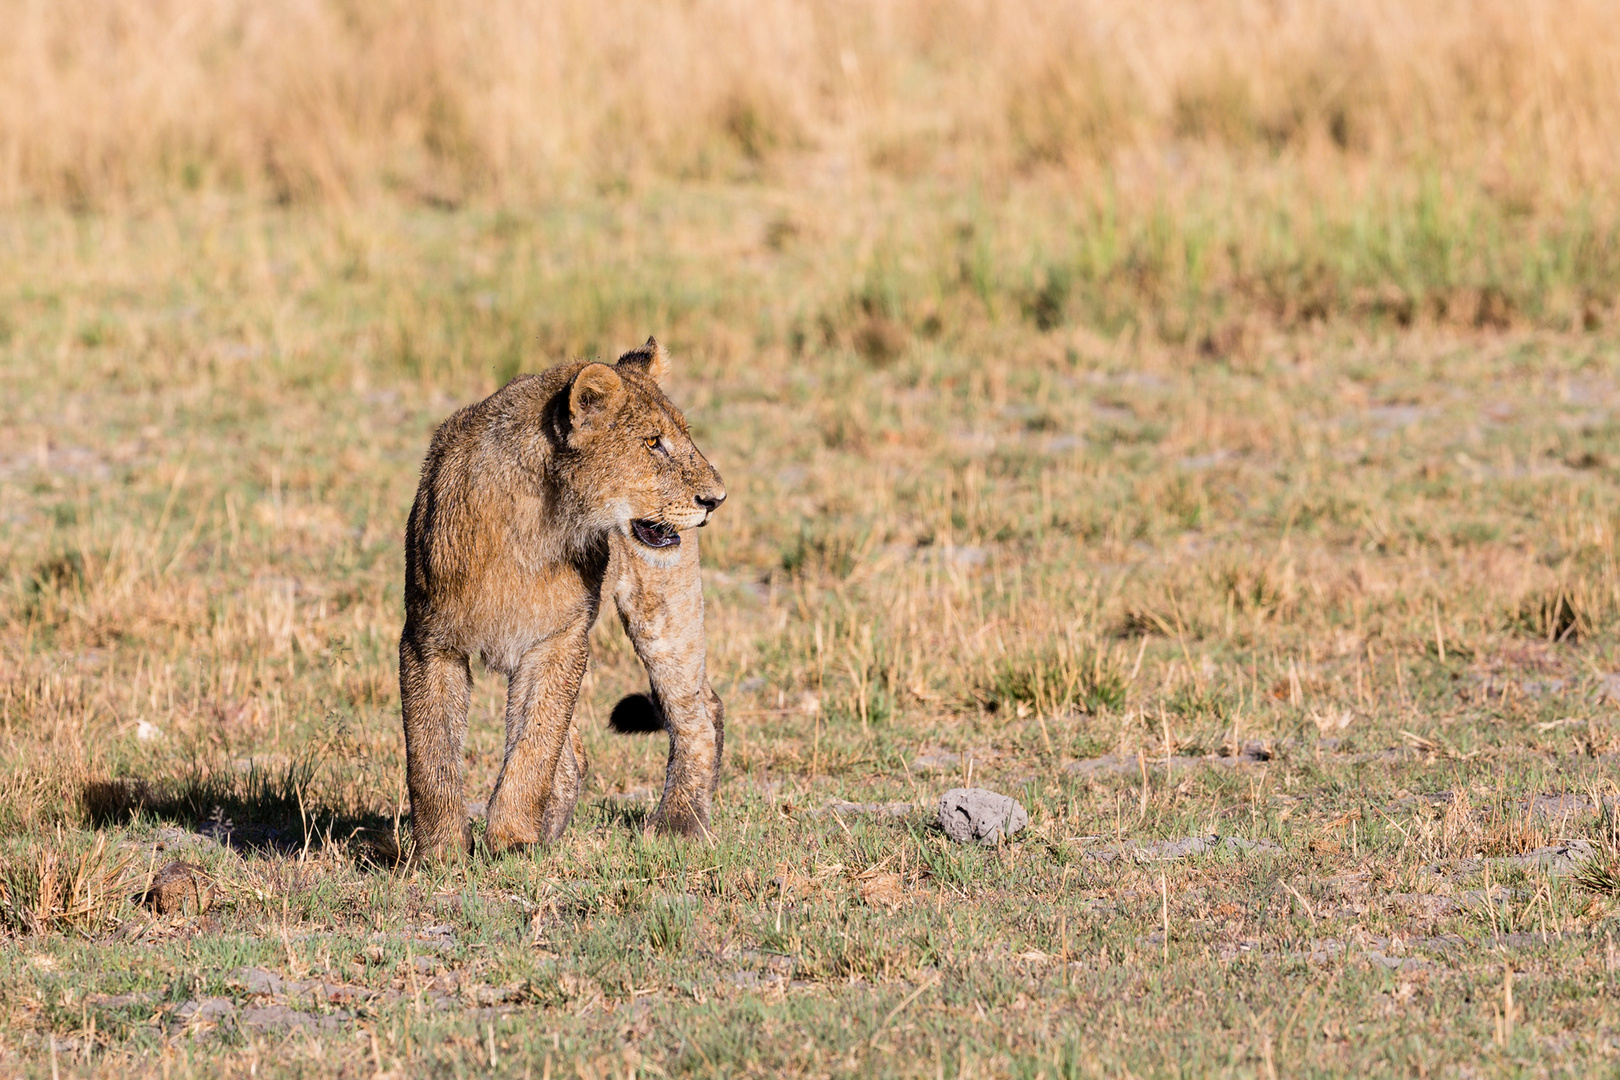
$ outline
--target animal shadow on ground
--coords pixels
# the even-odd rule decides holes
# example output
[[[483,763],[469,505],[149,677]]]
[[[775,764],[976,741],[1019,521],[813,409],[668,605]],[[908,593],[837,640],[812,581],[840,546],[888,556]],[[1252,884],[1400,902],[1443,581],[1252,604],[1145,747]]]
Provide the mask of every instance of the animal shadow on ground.
[[[359,862],[387,868],[399,865],[406,852],[399,838],[405,823],[377,813],[332,806],[312,800],[310,787],[319,763],[304,756],[276,769],[250,761],[245,769],[227,771],[195,767],[178,780],[156,784],[138,777],[91,780],[82,787],[82,809],[93,826],[124,825],[143,818],[178,826],[245,855],[290,857],[337,847]]]

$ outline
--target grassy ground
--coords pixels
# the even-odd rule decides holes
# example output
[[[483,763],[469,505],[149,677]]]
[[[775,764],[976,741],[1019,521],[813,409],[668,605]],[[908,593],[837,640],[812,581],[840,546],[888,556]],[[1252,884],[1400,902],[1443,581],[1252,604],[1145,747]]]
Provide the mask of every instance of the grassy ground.
[[[32,1075],[1208,1075],[1590,1075],[1620,1067],[1617,826],[1620,389],[1613,306],[1619,256],[1599,217],[1517,216],[1466,184],[1421,179],[1318,203],[1280,164],[1267,178],[1145,202],[1035,176],[976,191],[917,183],[828,188],[683,183],[568,198],[540,210],[428,209],[406,202],[272,209],[213,194],[127,214],[16,213],[0,229],[0,1068]],[[395,683],[403,521],[433,425],[513,374],[575,355],[612,355],[653,332],[676,354],[674,393],[733,496],[704,535],[711,673],[731,720],[712,846],[643,841],[638,831],[661,779],[662,741],[606,734],[607,709],[643,680],[612,618],[597,629],[581,710],[593,777],[573,827],[556,849],[440,871],[394,868],[388,854],[408,827]],[[929,822],[940,793],[970,780],[1020,797],[1031,825],[999,849],[954,847]],[[475,797],[487,795],[501,752],[499,680],[480,673],[468,752]],[[139,901],[156,871],[177,858],[197,866],[196,889],[167,914]]]

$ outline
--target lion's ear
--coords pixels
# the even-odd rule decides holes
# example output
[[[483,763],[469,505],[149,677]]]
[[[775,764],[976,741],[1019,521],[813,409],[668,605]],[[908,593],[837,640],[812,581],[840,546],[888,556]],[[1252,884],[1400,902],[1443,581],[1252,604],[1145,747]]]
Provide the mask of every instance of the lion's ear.
[[[662,384],[670,372],[670,363],[667,355],[654,337],[650,337],[643,346],[625,353],[618,360],[616,366],[639,368],[656,383]]]
[[[601,363],[592,363],[585,366],[575,375],[570,389],[569,402],[572,425],[576,433],[589,434],[617,409],[624,396],[624,385],[619,375],[613,368]]]

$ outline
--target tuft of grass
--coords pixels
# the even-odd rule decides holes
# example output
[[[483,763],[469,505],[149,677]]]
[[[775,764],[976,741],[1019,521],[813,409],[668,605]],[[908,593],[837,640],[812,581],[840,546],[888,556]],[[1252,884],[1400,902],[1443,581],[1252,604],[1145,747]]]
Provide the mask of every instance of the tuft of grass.
[[[1603,895],[1620,896],[1620,860],[1610,856],[1598,855],[1584,862],[1574,873],[1574,882],[1587,891]]]
[[[1048,715],[1074,710],[1092,713],[1120,710],[1126,702],[1126,673],[1114,651],[1097,645],[1081,646],[1062,640],[1049,647],[1019,653],[999,659],[980,692],[986,708],[992,711],[1023,706]]]
[[[1522,603],[1516,613],[1515,624],[1532,636],[1553,643],[1579,640],[1585,620],[1577,608],[1574,600],[1567,591],[1559,590],[1543,596],[1530,598]]]
[[[682,897],[672,897],[651,906],[646,919],[646,932],[648,944],[657,951],[664,953],[678,953],[684,948],[693,928],[692,916]]]
[[[117,920],[138,885],[134,853],[110,844],[107,832],[96,832],[91,842],[76,852],[58,845],[14,841],[0,855],[0,922],[15,934],[29,934],[74,931],[91,936]]]

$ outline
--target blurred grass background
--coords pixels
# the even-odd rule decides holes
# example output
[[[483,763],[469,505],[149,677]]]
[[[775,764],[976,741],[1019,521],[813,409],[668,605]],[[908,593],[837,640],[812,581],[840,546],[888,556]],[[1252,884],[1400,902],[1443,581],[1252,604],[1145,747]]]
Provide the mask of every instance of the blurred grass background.
[[[685,187],[755,185],[844,218],[851,193],[951,194],[987,208],[1025,201],[1034,211],[975,241],[1020,252],[1027,287],[1021,303],[1047,322],[1069,317],[1110,326],[1152,307],[1156,334],[1224,346],[1243,332],[1226,323],[1255,310],[1290,322],[1349,310],[1409,321],[1425,310],[1462,322],[1587,326],[1610,317],[1616,278],[1614,187],[1620,108],[1620,30],[1603,2],[1235,3],[1186,0],[1140,8],[1108,3],[653,4],[221,3],[14,3],[0,11],[0,205],[149,211],[225,194],[264,204],[358,207],[381,199],[448,208],[470,205],[531,208],[592,194],[634,198],[671,181]],[[861,240],[891,257],[949,250],[950,219],[906,222],[900,237],[869,221]],[[785,242],[799,225],[785,218],[771,235]],[[893,308],[906,296],[865,297]]]
[[[848,167],[900,177],[1003,178],[1054,165],[1096,170],[1139,157],[1204,177],[1257,158],[1285,158],[1323,187],[1401,172],[1477,175],[1521,215],[1542,200],[1577,200],[1613,176],[1618,31],[1604,3],[1461,2],[1276,4],[1179,0],[1146,8],[1096,2],[685,3],[446,4],[425,0],[188,4],[163,0],[45,5],[16,0],[6,3],[0,149],[7,202],[39,199],[89,205],[182,189],[231,188],[286,200],[362,198],[380,189],[524,200],[576,190],[627,188],[654,176],[733,181],[771,175],[806,186],[778,169],[806,148],[838,150]]]

